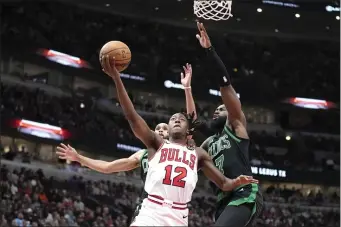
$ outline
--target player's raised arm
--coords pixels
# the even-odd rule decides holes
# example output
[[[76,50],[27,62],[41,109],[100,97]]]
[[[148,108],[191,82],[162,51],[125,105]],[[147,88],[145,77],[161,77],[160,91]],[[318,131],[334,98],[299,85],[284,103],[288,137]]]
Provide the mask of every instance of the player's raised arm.
[[[101,63],[104,72],[110,76],[115,82],[118,99],[121,105],[124,114],[129,123],[132,130],[137,138],[138,138],[145,144],[147,148],[151,148],[158,149],[161,144],[162,144],[163,140],[160,136],[156,135],[153,131],[152,132],[147,124],[137,112],[134,107],[129,97],[122,81],[119,73],[115,67],[115,59],[109,59],[109,56],[103,56],[101,59]]]
[[[195,35],[199,41],[201,45],[206,51],[212,68],[213,67],[218,71],[218,75],[212,75],[212,79],[214,79],[218,85],[219,85],[223,102],[229,113],[229,121],[234,127],[238,124],[242,124],[246,128],[246,120],[241,108],[241,103],[234,89],[231,84],[231,78],[224,64],[214,49],[211,43],[208,35],[202,23],[197,22],[198,29],[200,34]]]
[[[141,158],[143,154],[143,150],[138,151],[129,157],[116,160],[111,162],[99,160],[92,159],[81,155],[72,147],[69,145],[61,144],[57,147],[57,151],[56,153],[60,159],[79,162],[81,164],[89,168],[102,173],[107,173],[122,172],[131,170],[139,167]]]
[[[192,71],[192,65],[187,63],[186,66],[183,66],[184,72],[181,73],[181,83],[183,86],[185,92],[186,102],[186,108],[187,114],[194,114],[193,119],[194,120],[198,119],[197,118],[197,116],[196,109],[194,99],[192,93],[191,85]]]
[[[250,176],[246,176],[242,175],[234,179],[230,179],[224,176],[215,166],[207,152],[201,148],[197,147],[196,150],[198,154],[199,158],[198,168],[199,166],[207,178],[218,186],[221,190],[226,191],[230,191],[242,185],[247,184],[254,183],[258,183],[258,180],[252,178],[254,177]]]

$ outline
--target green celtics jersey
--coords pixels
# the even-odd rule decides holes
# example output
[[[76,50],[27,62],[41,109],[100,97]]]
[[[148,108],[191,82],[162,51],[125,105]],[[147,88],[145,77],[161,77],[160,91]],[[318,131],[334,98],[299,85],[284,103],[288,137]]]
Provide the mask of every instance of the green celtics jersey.
[[[209,137],[204,147],[208,152],[217,168],[228,178],[233,179],[241,175],[245,175],[252,176],[251,166],[249,159],[249,148],[250,142],[248,139],[238,138],[226,125],[221,133]],[[253,204],[252,213],[250,220],[252,220],[257,211],[257,206],[260,213],[262,206],[262,197],[257,184],[252,184],[242,185],[229,192],[224,192],[213,184],[211,184],[217,197],[217,206],[216,219],[219,217],[227,206],[238,206],[245,203]]]
[[[143,183],[145,183],[146,178],[148,170],[148,150],[144,148],[142,156],[140,160],[140,172]],[[136,208],[134,213],[132,217],[132,222],[134,221],[137,215],[138,215],[142,205],[143,200],[146,198],[147,198],[148,195],[143,188],[140,197],[137,198],[136,203]]]
[[[248,139],[244,139],[237,137],[226,125],[221,133],[211,136],[207,141],[203,148],[208,152],[212,159],[216,167],[227,177],[231,179],[236,178],[241,175],[245,175],[252,176],[251,166],[249,160],[249,146],[250,142]],[[221,190],[214,186],[213,187],[215,192],[217,195],[219,200],[222,195]],[[224,197],[231,193],[224,193]]]
[[[148,150],[144,148],[142,156],[140,160],[140,175],[144,185],[146,178],[148,170]],[[138,213],[141,204],[144,198],[146,198],[148,196],[143,187],[141,195],[136,202],[137,204],[136,212]]]
[[[252,176],[251,167],[249,160],[249,140],[240,138],[234,135],[234,133],[226,126],[225,126],[222,133],[218,135],[214,135],[209,138],[207,145],[207,150],[213,161],[218,169],[227,177],[232,179],[237,177],[240,175],[247,175]]]
[[[140,162],[141,174],[141,178],[144,183],[145,183],[146,178],[148,170],[148,151],[149,150],[145,149],[142,156],[140,161],[141,163]]]

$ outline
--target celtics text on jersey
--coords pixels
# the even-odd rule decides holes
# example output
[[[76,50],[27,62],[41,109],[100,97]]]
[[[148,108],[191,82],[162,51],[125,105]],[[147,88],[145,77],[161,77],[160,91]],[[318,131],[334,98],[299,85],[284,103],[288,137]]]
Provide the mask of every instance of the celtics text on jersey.
[[[236,178],[241,175],[245,175],[252,176],[251,166],[249,160],[249,147],[250,141],[247,139],[240,138],[235,135],[234,134],[229,127],[225,126],[222,132],[214,135],[208,138],[203,147],[208,152],[212,159],[216,167],[227,177],[231,179]],[[258,186],[256,185],[252,187],[248,186],[242,189],[234,190],[234,192],[223,192],[213,184],[211,184],[218,198],[218,202],[227,199],[229,203],[244,196],[248,198],[251,192],[253,196],[258,190]]]

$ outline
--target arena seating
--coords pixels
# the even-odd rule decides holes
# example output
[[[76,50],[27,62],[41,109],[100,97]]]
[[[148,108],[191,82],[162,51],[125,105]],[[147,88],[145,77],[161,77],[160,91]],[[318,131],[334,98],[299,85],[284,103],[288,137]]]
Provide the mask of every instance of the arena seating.
[[[0,193],[1,198],[0,209],[0,227],[15,226],[78,226],[82,227],[99,226],[111,226],[120,227],[128,225],[141,189],[128,184],[118,184],[114,182],[106,181],[95,182],[81,177],[71,177],[67,180],[45,177],[42,170],[35,171],[23,168],[10,171],[4,164],[0,171],[1,176]],[[340,221],[338,211],[339,196],[335,194],[322,194],[322,192],[305,196],[297,189],[281,189],[274,187],[270,187],[264,191],[266,204],[262,215],[257,221],[256,227],[294,227],[298,226],[329,227],[338,226]],[[213,223],[214,199],[205,197],[195,197],[191,203],[190,208],[190,227],[209,226]]]
[[[186,62],[192,63],[196,79],[193,79],[193,87],[199,87],[203,84],[215,87],[207,74],[214,73],[214,69],[205,69],[203,61],[203,53],[195,38],[196,28],[185,28],[99,12],[55,1],[47,3],[29,1],[17,5],[10,3],[2,4],[0,30],[2,49],[0,70],[24,82],[29,79],[23,66],[6,69],[6,61],[27,61],[20,58],[26,49],[34,50],[41,48],[54,49],[89,61],[93,68],[92,72],[101,73],[98,58],[98,52],[101,46],[109,40],[121,40],[127,43],[133,52],[133,60],[126,72],[144,77],[152,81],[162,82],[167,79],[178,81],[181,67]],[[127,172],[119,175],[128,181],[124,184],[111,180],[94,181],[89,178],[90,172],[81,177],[71,175],[67,180],[54,177],[47,177],[47,171],[33,171],[27,168],[12,169],[1,163],[0,176],[0,227],[19,226],[33,227],[37,226],[122,227],[129,226],[135,206],[142,189],[129,183],[139,178],[138,170]],[[257,88],[255,94],[265,100],[271,97],[302,97],[321,98],[339,102],[339,43],[321,41],[291,40],[274,37],[255,37],[243,34],[217,33],[209,30],[211,38],[222,59],[226,63],[235,83],[244,88]],[[132,144],[136,146],[143,146],[132,133],[127,122],[122,114],[105,112],[98,107],[98,101],[92,97],[78,96],[75,91],[71,91],[71,97],[61,97],[53,96],[41,89],[32,90],[25,86],[21,86],[0,82],[1,107],[0,112],[1,120],[21,118],[59,126],[74,133],[84,142],[93,141],[100,145],[112,141]],[[319,134],[310,135],[303,133],[292,134],[290,141],[286,139],[287,135],[285,131],[279,130],[275,132],[252,130],[249,134],[252,142],[250,156],[252,165],[279,166],[322,172],[339,171],[340,166],[339,153],[340,139]],[[277,183],[264,189],[265,206],[262,214],[256,221],[255,227],[334,227],[340,225],[339,206],[339,194],[322,191],[307,193],[295,188],[279,188]],[[209,226],[213,225],[214,199],[205,195],[196,195],[190,205],[189,227]],[[178,110],[166,105],[157,105],[147,100],[134,99],[135,94],[129,93],[137,110],[170,114]],[[2,142],[0,141],[0,157],[13,160],[19,152],[15,146],[10,146],[5,154]],[[199,116],[206,120],[213,111],[212,106],[201,105],[197,110]],[[169,121],[166,117],[143,117],[152,128],[158,123]],[[31,150],[25,150],[20,155],[26,163],[33,162],[30,157]],[[285,151],[282,155],[267,152],[273,148]],[[74,163],[66,167],[84,170]],[[247,115],[248,122],[255,123],[252,115]],[[117,100],[113,98],[110,102],[118,105]],[[322,158],[314,158],[317,152]],[[313,122],[320,125],[325,122]],[[113,178],[117,175],[108,175]]]
[[[76,96],[72,98],[59,98],[51,96],[40,90],[31,90],[25,87],[12,86],[1,84],[1,96],[4,100],[1,105],[1,113],[3,117],[16,118],[22,118],[41,122],[48,123],[72,130],[83,131],[93,136],[97,136],[102,142],[104,137],[108,140],[116,139],[123,142],[128,141],[132,145],[136,144],[142,146],[132,133],[127,122],[122,115],[115,115],[102,112],[95,108],[94,103],[90,103],[81,108],[79,103],[84,102],[84,98],[80,98]],[[329,168],[339,170],[339,159],[335,158],[332,166],[325,165],[327,160],[316,162],[313,151],[319,150],[333,152],[338,152],[339,140],[322,137],[318,139],[303,135],[294,137],[300,142],[298,146],[295,142],[295,139],[289,142],[285,140],[285,134],[280,132],[276,134],[270,134],[266,132],[258,132],[254,131],[249,133],[253,143],[250,154],[252,159],[258,160],[263,163],[272,163],[280,166],[311,167],[322,169]],[[288,149],[284,156],[269,155],[265,152],[268,147],[276,147]],[[146,120],[151,127],[155,126],[158,122],[168,122],[166,118],[161,119],[149,116]],[[148,111],[148,108],[142,108],[146,104],[140,103],[136,107],[137,109],[141,108]],[[300,150],[300,159],[297,155],[296,150]],[[157,108],[151,106],[151,110]]]

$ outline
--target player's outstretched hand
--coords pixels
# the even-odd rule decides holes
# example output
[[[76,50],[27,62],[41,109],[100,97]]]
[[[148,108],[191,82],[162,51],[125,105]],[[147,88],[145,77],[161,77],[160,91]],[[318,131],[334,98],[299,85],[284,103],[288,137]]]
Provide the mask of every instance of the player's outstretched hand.
[[[199,34],[196,34],[196,37],[199,41],[200,45],[204,48],[210,48],[212,45],[210,41],[209,37],[203,24],[204,23],[197,22],[197,26],[198,28]]]
[[[182,71],[181,76],[181,84],[185,87],[190,87],[191,85],[192,72],[192,68],[191,64],[187,63],[186,62],[186,66],[183,66],[184,72],[184,74]]]
[[[233,184],[234,188],[238,187],[242,185],[253,183],[254,183],[258,184],[258,180],[255,179],[251,176],[240,175],[240,176],[234,179],[233,180]]]
[[[109,55],[105,55],[100,58],[101,66],[103,67],[102,69],[106,74],[114,79],[120,77],[120,75],[118,71],[115,66],[115,59],[113,56],[112,59]]]
[[[62,143],[58,146],[57,147],[57,151],[56,153],[60,159],[62,159],[72,161],[78,161],[79,157],[79,155],[75,149],[69,145],[66,146],[66,145]]]

